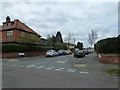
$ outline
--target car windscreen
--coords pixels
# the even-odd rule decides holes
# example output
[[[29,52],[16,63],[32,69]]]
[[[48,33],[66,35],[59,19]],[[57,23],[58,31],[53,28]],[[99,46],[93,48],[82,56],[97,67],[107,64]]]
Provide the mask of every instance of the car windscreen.
[[[83,51],[81,50],[77,50],[79,51],[75,51],[75,53],[83,53]]]
[[[46,52],[55,52],[53,50],[49,50]]]

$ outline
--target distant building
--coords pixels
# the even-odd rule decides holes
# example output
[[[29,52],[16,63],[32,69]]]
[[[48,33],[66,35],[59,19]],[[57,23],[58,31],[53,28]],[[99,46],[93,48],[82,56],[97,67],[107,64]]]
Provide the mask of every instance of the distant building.
[[[69,44],[69,49],[75,48],[75,44]]]
[[[19,43],[19,40],[20,36],[21,36],[27,33],[27,34],[34,35],[38,38],[40,39],[41,36],[29,27],[23,23],[21,22],[17,19],[13,21],[11,21],[9,16],[7,16],[6,19],[5,23],[4,21],[3,24],[4,25],[0,26],[0,37],[2,37],[2,41],[0,38],[0,42],[3,43]]]
[[[75,44],[68,43],[70,44],[66,43],[65,44],[67,45],[68,49],[72,49],[75,48]]]

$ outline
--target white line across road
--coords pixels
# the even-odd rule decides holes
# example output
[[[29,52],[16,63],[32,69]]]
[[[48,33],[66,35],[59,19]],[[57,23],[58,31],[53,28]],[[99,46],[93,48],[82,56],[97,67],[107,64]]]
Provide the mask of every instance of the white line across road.
[[[67,61],[55,61],[58,63],[65,63]]]
[[[77,70],[75,69],[69,69],[65,71],[71,72],[75,72]]]
[[[55,67],[49,67],[45,69],[51,70]]]
[[[69,72],[76,72],[78,70],[76,69],[67,69],[60,67],[56,68],[58,67],[52,67],[54,66],[49,67],[43,66],[29,65],[30,66],[17,65],[9,65],[11,66],[24,67],[32,68],[36,68],[40,69],[43,68],[49,70],[64,71],[62,70]],[[89,72],[85,71],[78,71],[78,73],[85,74],[89,74]],[[8,65],[10,64],[6,64],[4,65]]]
[[[88,74],[88,72],[79,72],[81,73]]]
[[[40,66],[38,67],[34,67],[37,68],[42,68],[46,66]]]
[[[54,70],[60,71],[63,71],[64,68],[58,68]]]
[[[35,67],[37,65],[28,65],[30,66],[25,66],[29,68],[31,67]]]

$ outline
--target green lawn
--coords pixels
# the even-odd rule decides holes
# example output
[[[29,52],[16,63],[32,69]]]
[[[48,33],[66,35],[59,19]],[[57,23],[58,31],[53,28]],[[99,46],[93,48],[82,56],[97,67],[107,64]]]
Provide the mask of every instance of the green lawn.
[[[113,74],[118,75],[120,75],[120,69],[111,69],[107,70],[107,72],[113,75]]]

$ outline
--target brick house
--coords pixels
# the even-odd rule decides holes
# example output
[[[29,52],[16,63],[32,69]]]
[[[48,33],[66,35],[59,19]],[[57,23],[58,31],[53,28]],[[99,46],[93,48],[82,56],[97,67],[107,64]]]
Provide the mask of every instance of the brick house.
[[[9,16],[6,17],[6,21],[5,23],[4,21],[2,26],[0,26],[0,35],[1,39],[0,37],[0,43],[19,43],[20,36],[27,34],[31,35],[35,35],[36,37],[40,39],[41,36],[29,27],[23,23],[21,22],[17,19],[13,21],[11,21]]]

